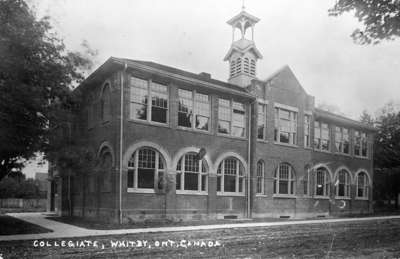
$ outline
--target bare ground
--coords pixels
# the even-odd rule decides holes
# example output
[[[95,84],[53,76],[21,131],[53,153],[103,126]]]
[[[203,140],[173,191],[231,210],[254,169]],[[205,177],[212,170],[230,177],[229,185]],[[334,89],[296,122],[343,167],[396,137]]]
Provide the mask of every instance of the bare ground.
[[[268,227],[210,230],[202,231],[135,234],[67,239],[63,241],[80,242],[84,240],[97,241],[98,247],[91,246],[70,248],[66,247],[54,247],[55,243],[61,244],[61,240],[49,240],[50,247],[34,247],[33,241],[22,241],[0,242],[0,254],[5,258],[400,258],[400,219],[355,222],[314,224]],[[166,241],[172,240],[181,245],[181,240],[212,241],[215,246],[215,241],[219,241],[222,246],[208,247],[191,246],[186,248],[173,246],[156,247],[156,241]],[[146,247],[111,247],[111,241],[125,241],[144,240],[148,242]]]

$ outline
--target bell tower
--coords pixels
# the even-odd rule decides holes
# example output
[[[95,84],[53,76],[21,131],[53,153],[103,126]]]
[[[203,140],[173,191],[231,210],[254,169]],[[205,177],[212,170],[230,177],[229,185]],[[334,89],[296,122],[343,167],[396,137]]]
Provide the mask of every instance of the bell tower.
[[[243,5],[242,11],[227,22],[232,28],[232,43],[230,48],[223,61],[229,61],[229,67],[230,69],[228,82],[243,87],[245,87],[249,85],[252,79],[256,78],[256,68],[257,60],[263,57],[256,47],[254,41],[254,26],[260,19],[246,12]],[[245,37],[249,29],[251,29],[251,40]],[[239,30],[240,34],[240,38],[236,40],[235,34]]]

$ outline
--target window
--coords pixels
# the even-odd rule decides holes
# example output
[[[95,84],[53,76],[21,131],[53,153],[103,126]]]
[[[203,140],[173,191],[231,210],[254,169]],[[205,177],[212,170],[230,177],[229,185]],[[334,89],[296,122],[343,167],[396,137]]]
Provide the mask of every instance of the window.
[[[110,97],[111,99],[110,92],[110,85],[107,83],[104,87],[102,93],[100,103],[100,113],[101,119],[102,121],[106,121],[110,120],[111,114],[111,102]]]
[[[229,193],[244,194],[244,188],[245,184],[244,177],[244,168],[241,162],[237,159],[233,157],[229,157],[222,161],[219,165],[217,172],[217,192],[224,193]]]
[[[294,195],[295,191],[295,180],[294,171],[292,167],[288,164],[286,163],[281,163],[275,172],[274,179],[274,193],[277,194]]]
[[[135,119],[155,122],[162,123],[167,123],[168,105],[168,89],[166,85],[160,84],[153,82],[149,82],[145,80],[133,77],[131,77],[130,82],[130,98],[131,102],[130,109],[130,118]]]
[[[315,176],[315,195],[318,196],[322,196],[326,197],[329,196],[330,190],[330,178],[329,173],[326,168],[321,167],[317,169]]]
[[[329,151],[330,149],[330,135],[329,126],[327,123],[323,123],[319,121],[315,121],[314,124],[314,149],[325,151]]]
[[[195,129],[207,131],[209,130],[210,114],[210,99],[208,95],[203,94],[191,91],[180,89],[178,91],[179,100],[178,119],[178,126]]]
[[[304,115],[304,147],[308,147],[307,148],[311,146],[311,139],[310,141],[311,135],[311,115]]]
[[[244,104],[237,102],[224,99],[220,98],[218,104],[218,133],[228,134],[237,137],[244,137],[245,135],[246,120],[245,117],[245,108]]]
[[[303,185],[303,194],[307,196],[310,195],[310,190],[311,182],[310,184],[311,178],[311,171],[309,166],[306,166],[304,170]]]
[[[263,194],[264,192],[264,162],[260,160],[260,161],[257,162],[257,188],[256,193],[259,194]]]
[[[151,148],[144,147],[134,152],[130,159],[128,163],[128,188],[141,189],[162,189],[162,185],[164,177],[165,171],[165,164],[161,154],[155,150]]]
[[[357,198],[361,198],[368,199],[369,195],[369,179],[366,173],[365,172],[361,172],[357,174]]]
[[[367,137],[366,133],[358,131],[354,131],[354,141],[355,139],[354,148],[354,154],[355,156],[366,157],[368,156]]]
[[[335,144],[337,152],[347,154],[349,154],[350,149],[349,140],[349,130],[346,128],[339,127],[335,127]]]
[[[101,187],[100,187],[102,192],[110,192],[111,190],[111,185],[112,177],[111,179],[112,163],[112,156],[110,152],[107,148],[103,148],[103,149],[100,154],[100,159],[101,177],[100,184],[101,182]]]
[[[264,104],[260,104],[259,102],[258,106],[258,110],[257,127],[257,138],[260,139],[266,139],[266,105]]]
[[[296,143],[297,145],[297,112],[287,110],[276,107],[275,110],[275,129],[274,134],[275,142],[295,145]]]
[[[341,169],[343,170],[340,170],[337,177],[338,177],[335,183],[336,187],[336,195],[339,197],[350,197],[350,175],[348,171]]]
[[[196,153],[188,153],[182,156],[178,162],[176,170],[177,170],[176,179],[176,190],[187,191],[191,191],[206,192],[208,183],[207,182],[207,168],[205,160],[199,160]]]

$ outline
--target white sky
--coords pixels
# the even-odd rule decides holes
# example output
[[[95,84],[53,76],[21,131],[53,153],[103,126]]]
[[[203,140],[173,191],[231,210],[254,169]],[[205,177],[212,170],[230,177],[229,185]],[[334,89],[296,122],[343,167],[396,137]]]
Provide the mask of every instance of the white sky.
[[[364,108],[372,113],[389,101],[399,102],[400,90],[400,41],[385,42],[375,46],[362,46],[354,44],[349,34],[358,26],[357,20],[351,15],[336,17],[328,17],[328,10],[333,4],[335,0],[245,0],[246,11],[262,20],[255,26],[255,44],[265,58],[258,61],[257,74],[262,80],[284,65],[289,65],[307,92],[315,97],[317,103],[325,103],[335,105],[347,116],[357,119]],[[222,60],[231,45],[231,28],[225,22],[241,11],[242,0],[116,0],[112,1],[78,0],[32,0],[39,15],[49,15],[56,31],[64,40],[68,49],[76,51],[83,40],[87,40],[90,46],[99,51],[96,67],[112,56],[152,61],[197,73],[208,72],[214,78],[226,81],[228,76],[228,64]]]

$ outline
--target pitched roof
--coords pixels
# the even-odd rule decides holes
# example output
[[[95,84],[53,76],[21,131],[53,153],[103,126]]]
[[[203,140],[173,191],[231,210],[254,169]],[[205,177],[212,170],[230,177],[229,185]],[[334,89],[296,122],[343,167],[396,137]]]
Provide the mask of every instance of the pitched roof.
[[[327,111],[317,108],[315,108],[314,113],[317,119],[318,118],[324,118],[333,121],[360,128],[365,129],[372,131],[377,131],[377,129],[372,126],[363,123],[346,117],[341,115],[335,114],[331,112]]]

